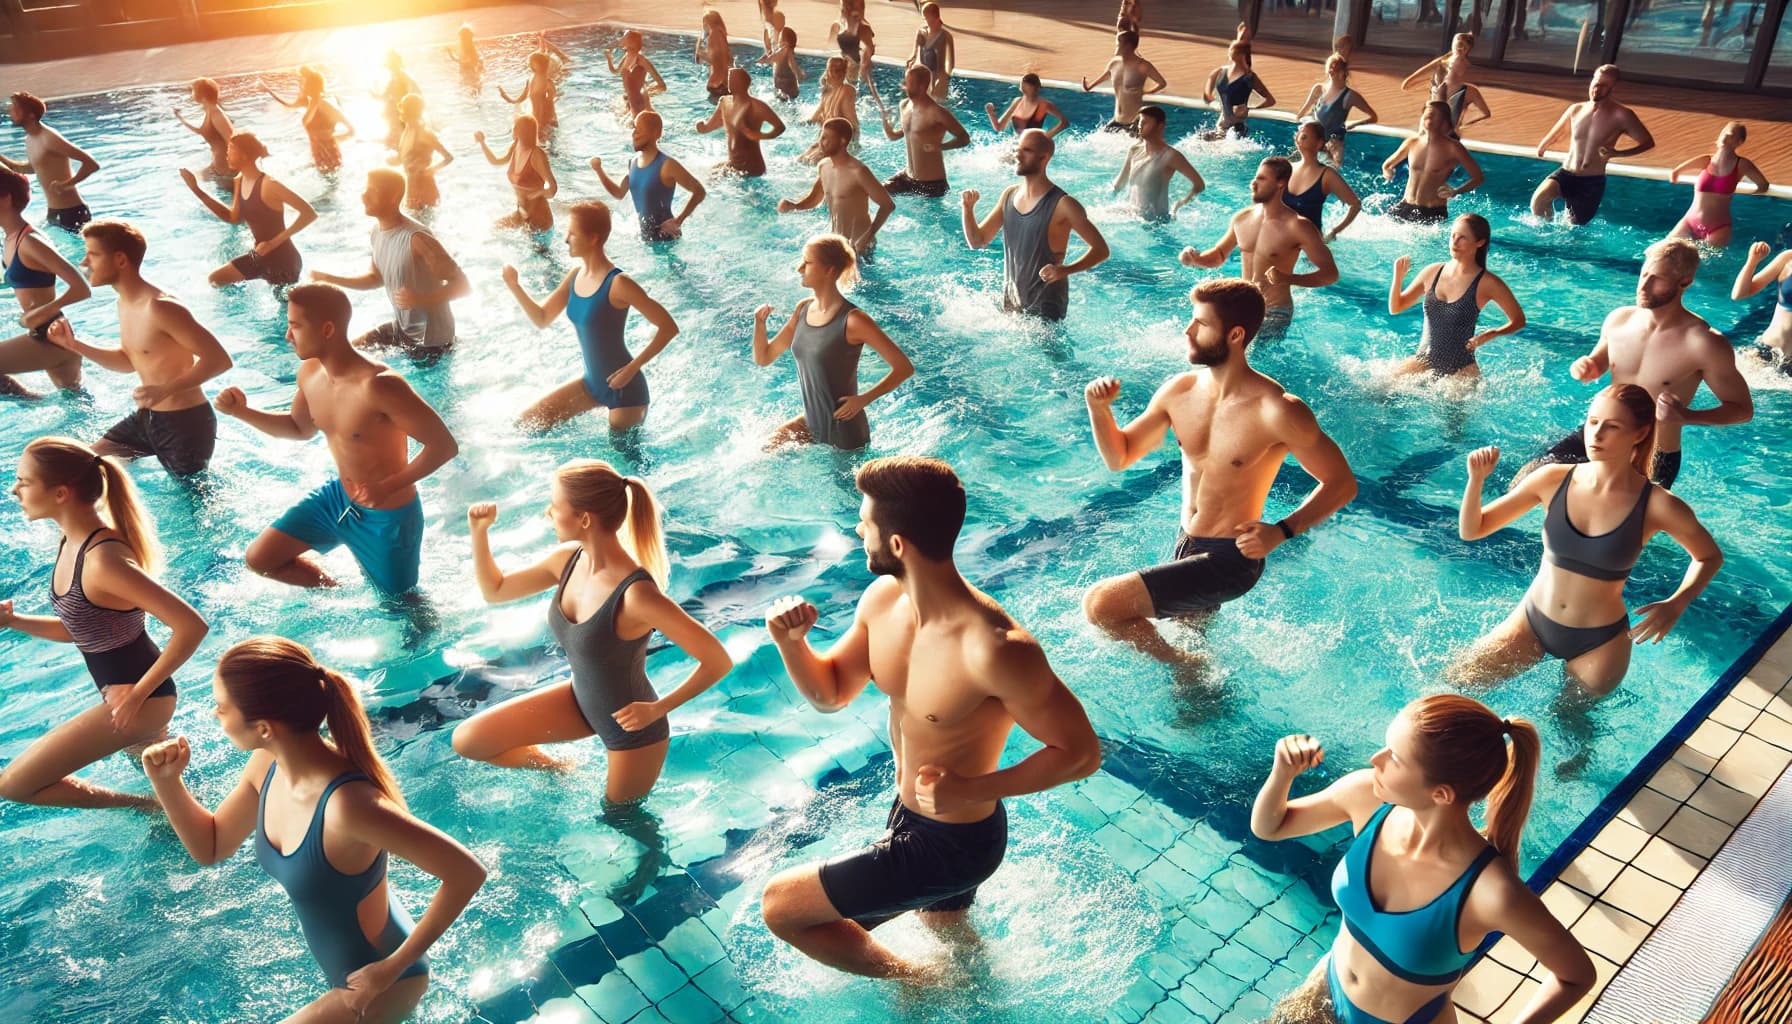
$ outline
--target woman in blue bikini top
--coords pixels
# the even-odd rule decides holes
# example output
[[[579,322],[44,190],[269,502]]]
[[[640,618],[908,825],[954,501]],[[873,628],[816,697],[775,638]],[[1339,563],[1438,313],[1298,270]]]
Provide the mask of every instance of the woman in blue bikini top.
[[[1252,831],[1262,839],[1277,840],[1315,834],[1349,822],[1357,835],[1333,875],[1332,889],[1344,920],[1329,956],[1284,1003],[1291,1008],[1327,1003],[1339,1024],[1430,1024],[1448,1011],[1452,992],[1488,937],[1502,930],[1551,972],[1520,1018],[1536,1024],[1555,1020],[1577,1003],[1596,981],[1593,964],[1581,946],[1516,874],[1521,835],[1529,811],[1541,750],[1537,730],[1523,719],[1502,719],[1476,700],[1442,693],[1408,704],[1388,727],[1385,747],[1370,759],[1371,768],[1352,772],[1317,793],[1289,800],[1294,778],[1324,761],[1324,749],[1309,735],[1292,735],[1278,742],[1273,767],[1252,808]],[[1475,829],[1468,812],[1480,800],[1488,800],[1485,834]]]

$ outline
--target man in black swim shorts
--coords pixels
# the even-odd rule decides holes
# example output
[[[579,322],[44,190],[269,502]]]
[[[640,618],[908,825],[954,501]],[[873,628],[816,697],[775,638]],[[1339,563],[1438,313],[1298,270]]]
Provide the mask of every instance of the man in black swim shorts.
[[[1098,452],[1109,469],[1124,470],[1157,448],[1171,431],[1181,448],[1184,466],[1184,511],[1172,562],[1104,579],[1084,594],[1084,611],[1091,622],[1161,661],[1184,668],[1199,668],[1199,659],[1170,645],[1148,619],[1203,615],[1248,592],[1260,578],[1268,552],[1329,517],[1353,498],[1358,488],[1346,458],[1303,403],[1247,363],[1246,348],[1265,320],[1266,304],[1259,287],[1240,279],[1209,279],[1192,291],[1193,316],[1187,330],[1188,358],[1198,369],[1176,376],[1157,390],[1141,415],[1122,429],[1112,411],[1122,383],[1111,376],[1089,383],[1085,395]],[[1291,455],[1318,484],[1295,510],[1276,523],[1263,522],[1264,503],[1286,455]]]
[[[867,930],[905,912],[916,911],[921,922],[951,938],[965,935],[962,925],[979,886],[994,873],[1005,855],[1007,824],[1003,798],[1042,791],[1091,774],[1100,766],[1100,745],[1079,702],[1052,671],[1037,641],[957,572],[952,549],[964,520],[967,496],[951,468],[935,458],[897,457],[867,461],[856,474],[864,498],[858,514],[869,570],[878,576],[860,600],[851,627],[825,655],[815,652],[806,638],[820,613],[798,596],[774,604],[767,626],[797,690],[821,712],[838,711],[872,683],[888,695],[897,792],[882,837],[860,851],[782,871],[767,884],[761,907],[771,932],[820,963],[859,975],[915,981],[936,976],[938,966],[905,959],[875,940]],[[1016,722],[1043,746],[1007,769],[997,770],[1003,750]]]
[[[1569,147],[1561,167],[1549,175],[1534,192],[1531,203],[1532,214],[1544,220],[1552,219],[1555,200],[1562,199],[1571,224],[1586,224],[1596,215],[1605,192],[1607,160],[1637,155],[1653,147],[1655,142],[1634,111],[1612,98],[1620,77],[1616,64],[1598,67],[1588,84],[1588,100],[1570,105],[1536,147],[1536,155],[1543,158],[1546,148],[1566,129],[1569,134]],[[1615,145],[1621,135],[1635,140],[1635,145],[1620,148]]]
[[[101,168],[97,160],[41,121],[48,108],[43,100],[27,92],[12,94],[9,107],[9,117],[25,134],[26,160],[18,161],[0,154],[0,165],[20,174],[36,174],[48,207],[46,223],[76,233],[93,217],[77,191],[77,186]],[[71,161],[80,164],[79,170],[71,170]]]
[[[936,198],[945,196],[949,186],[942,152],[967,146],[971,140],[968,132],[951,111],[935,101],[930,92],[931,72],[924,66],[918,64],[909,68],[902,81],[906,98],[901,104],[898,124],[893,126],[884,110],[883,126],[887,138],[905,140],[907,161],[905,169],[883,183],[890,195],[910,194]]]

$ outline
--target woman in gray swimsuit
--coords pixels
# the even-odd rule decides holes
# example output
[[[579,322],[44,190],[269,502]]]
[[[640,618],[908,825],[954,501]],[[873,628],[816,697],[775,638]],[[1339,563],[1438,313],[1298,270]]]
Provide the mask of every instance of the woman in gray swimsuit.
[[[1499,459],[1498,447],[1481,448],[1467,456],[1468,481],[1460,512],[1460,536],[1473,541],[1504,529],[1538,505],[1546,506],[1543,564],[1518,608],[1453,663],[1447,675],[1457,685],[1482,685],[1515,676],[1547,656],[1562,659],[1567,676],[1594,697],[1606,695],[1623,680],[1634,644],[1663,639],[1723,564],[1721,550],[1683,499],[1649,482],[1656,427],[1654,400],[1644,388],[1630,384],[1609,386],[1594,397],[1583,428],[1589,463],[1544,465],[1483,509],[1481,491]],[[1649,538],[1658,531],[1668,533],[1692,558],[1679,587],[1667,598],[1637,608],[1640,619],[1633,629],[1623,589]]]
[[[1491,239],[1488,221],[1476,214],[1459,215],[1452,227],[1449,240],[1451,260],[1426,266],[1408,283],[1412,259],[1404,254],[1396,260],[1388,301],[1390,315],[1398,315],[1423,302],[1424,327],[1418,353],[1404,360],[1395,371],[1400,374],[1427,372],[1443,375],[1479,376],[1476,352],[1494,338],[1519,332],[1527,323],[1522,308],[1505,282],[1485,268]],[[1508,320],[1498,328],[1477,332],[1476,328],[1481,309],[1490,302],[1497,304]]]
[[[793,443],[819,443],[850,451],[869,444],[869,425],[864,410],[870,403],[894,390],[914,372],[911,361],[870,316],[847,300],[841,290],[856,281],[857,266],[854,250],[843,236],[826,233],[808,241],[797,267],[802,283],[813,295],[800,301],[777,335],[768,340],[767,322],[774,308],[766,304],[754,312],[753,359],[758,366],[769,366],[788,349],[797,362],[804,412],[776,429],[767,441],[767,449]],[[864,347],[869,345],[890,367],[876,386],[862,393],[858,390],[858,363]]]
[[[213,271],[208,280],[213,287],[221,287],[248,280],[264,280],[279,286],[298,282],[303,260],[290,239],[317,219],[316,211],[307,202],[260,168],[259,163],[269,152],[254,134],[242,131],[231,137],[226,150],[231,168],[237,172],[233,184],[231,205],[227,207],[201,189],[193,172],[184,168],[179,172],[193,194],[219,219],[232,224],[247,223],[254,241],[254,248]],[[296,212],[291,224],[286,223],[286,211],[290,208]]]
[[[487,603],[503,603],[551,590],[548,626],[570,662],[572,680],[550,684],[480,712],[454,730],[451,746],[462,756],[502,766],[567,771],[575,762],[548,754],[540,745],[599,737],[607,751],[606,802],[623,805],[646,797],[660,775],[668,747],[667,715],[718,682],[732,667],[732,659],[717,638],[662,591],[668,568],[657,505],[643,480],[623,476],[605,462],[579,458],[556,470],[546,511],[559,545],[533,565],[508,572],[498,567],[487,537],[498,513],[495,503],[478,503],[468,509],[475,577]],[[657,630],[697,663],[678,687],[661,698],[651,685],[644,664],[648,639]]]

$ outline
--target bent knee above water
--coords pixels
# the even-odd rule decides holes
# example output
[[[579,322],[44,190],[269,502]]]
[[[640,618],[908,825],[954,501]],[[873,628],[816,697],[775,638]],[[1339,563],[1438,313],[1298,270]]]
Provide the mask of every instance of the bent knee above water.
[[[451,734],[451,746],[455,753],[468,759],[480,761],[491,761],[505,751],[495,749],[482,724],[476,718],[456,726]]]
[[[780,936],[798,929],[841,919],[820,883],[819,866],[806,865],[783,871],[768,882],[762,896],[761,914],[768,928]]]
[[[1109,625],[1153,617],[1154,608],[1148,591],[1141,576],[1135,572],[1122,576],[1112,577],[1098,581],[1085,592],[1082,604],[1085,616],[1092,624]]]

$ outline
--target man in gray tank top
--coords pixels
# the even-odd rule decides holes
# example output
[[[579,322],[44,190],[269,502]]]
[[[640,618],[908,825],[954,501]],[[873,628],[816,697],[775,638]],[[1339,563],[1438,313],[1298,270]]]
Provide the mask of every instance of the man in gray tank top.
[[[388,346],[404,348],[414,354],[443,353],[454,341],[455,327],[450,301],[470,294],[470,284],[462,271],[430,231],[400,211],[405,192],[404,174],[388,167],[370,170],[362,199],[367,214],[378,222],[370,235],[372,258],[368,273],[349,278],[314,270],[309,275],[312,281],[365,291],[383,285],[392,304],[393,319],[356,338],[354,344],[359,347]]]
[[[1023,183],[1006,188],[992,213],[979,224],[974,210],[980,194],[972,189],[962,192],[963,233],[971,248],[980,250],[1002,234],[1004,253],[1004,308],[1053,320],[1063,319],[1068,309],[1068,276],[1100,265],[1110,254],[1107,244],[1080,204],[1049,180],[1046,171],[1056,144],[1046,132],[1033,128],[1021,134],[1015,158],[1017,172]],[[1069,237],[1073,231],[1087,244],[1087,250],[1077,261],[1064,263]]]

